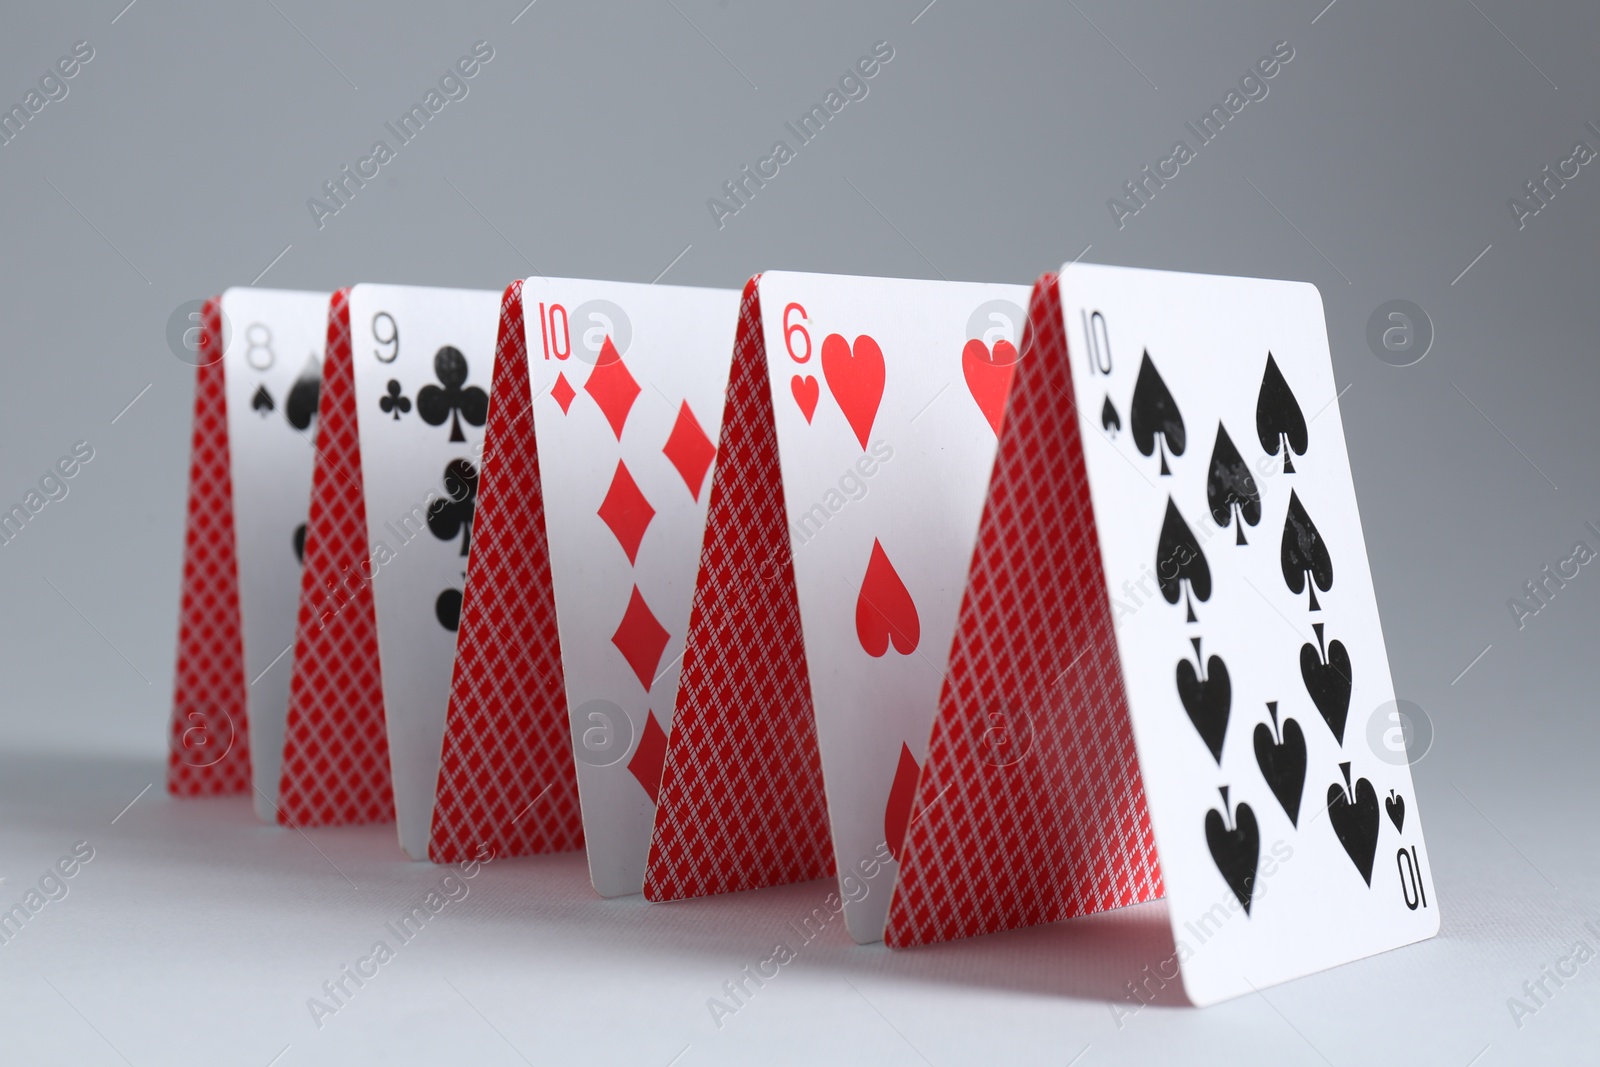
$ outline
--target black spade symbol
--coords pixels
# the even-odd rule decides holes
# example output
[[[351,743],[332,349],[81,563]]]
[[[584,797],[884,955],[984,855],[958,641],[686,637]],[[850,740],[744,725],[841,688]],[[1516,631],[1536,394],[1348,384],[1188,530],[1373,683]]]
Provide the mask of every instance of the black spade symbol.
[[[459,556],[466,557],[469,552],[473,517],[478,486],[478,472],[472,463],[464,459],[450,460],[444,469],[443,480],[446,496],[433,501],[429,508],[427,524],[436,538],[446,541],[454,539],[459,533],[462,538]]]
[[[1274,457],[1283,447],[1284,473],[1294,473],[1291,450],[1293,454],[1304,455],[1308,446],[1307,425],[1297,401],[1270,352],[1269,353],[1257,403],[1256,418],[1258,437],[1262,448]]]
[[[1101,415],[1102,428],[1108,433],[1114,434],[1121,429],[1122,425],[1120,417],[1108,394],[1104,400]]]
[[[251,405],[254,410],[264,417],[274,409],[275,404],[264,384],[259,386],[252,398]]]
[[[1319,645],[1303,644],[1300,653],[1300,668],[1306,689],[1322,717],[1341,746],[1353,687],[1352,665],[1348,653],[1342,643],[1336,639],[1327,643],[1324,653],[1324,624],[1316,622],[1313,626]]]
[[[320,388],[320,368],[314,357],[308,357],[307,362],[291,387],[285,406],[285,417],[296,430],[304,431],[309,428],[318,411]]]
[[[1351,763],[1344,762],[1339,765],[1344,776],[1344,786],[1334,782],[1327,790],[1329,820],[1337,837],[1369,888],[1379,831],[1379,807],[1376,792],[1369,779],[1359,778],[1351,790]]]
[[[301,523],[295,528],[292,539],[293,547],[298,563],[304,564],[304,553],[307,530],[307,523]]]
[[[1187,621],[1196,622],[1192,600],[1208,601],[1211,589],[1211,579],[1208,565],[1197,541],[1169,497],[1157,548],[1157,569],[1158,581],[1165,600],[1170,604],[1178,604],[1185,582],[1188,588]]]
[[[1395,790],[1391,790],[1389,797],[1384,800],[1385,810],[1398,832],[1402,830],[1405,816],[1405,802],[1403,796],[1398,795]]]
[[[1131,429],[1136,446],[1143,455],[1150,456],[1160,446],[1160,474],[1169,475],[1167,452],[1180,457],[1185,451],[1186,438],[1183,420],[1177,405],[1146,351],[1143,355],[1131,403]]]
[[[1285,717],[1280,731],[1276,701],[1266,702],[1273,723],[1270,729],[1266,723],[1258,723],[1255,728],[1253,742],[1258,765],[1264,779],[1290,819],[1296,827],[1307,768],[1307,750],[1303,733],[1296,719]]]
[[[1291,494],[1281,545],[1281,569],[1288,588],[1297,595],[1310,588],[1310,611],[1320,610],[1315,590],[1329,591],[1333,581],[1333,566],[1325,542],[1293,490]]]
[[[1257,526],[1261,517],[1260,494],[1253,476],[1222,424],[1219,422],[1206,485],[1207,499],[1212,518],[1218,526],[1224,528],[1238,516],[1236,545],[1246,545],[1244,525]]]
[[[1191,638],[1197,662],[1203,664],[1205,673],[1201,675],[1187,659],[1180,660],[1176,669],[1176,686],[1185,711],[1208,749],[1220,766],[1231,701],[1231,683],[1226,664],[1219,656],[1213,655],[1207,661],[1201,657],[1201,638]]]
[[[1260,844],[1259,830],[1253,811],[1248,803],[1240,802],[1234,814],[1232,829],[1227,825],[1228,787],[1224,786],[1219,789],[1223,802],[1223,811],[1209,809],[1205,818],[1205,830],[1208,847],[1220,873],[1248,915],[1250,911]]]
[[[440,348],[434,359],[434,370],[440,385],[426,385],[418,391],[416,400],[418,415],[430,425],[438,426],[451,419],[450,442],[465,442],[460,423],[463,418],[471,425],[481,427],[485,423],[488,406],[488,393],[476,386],[465,386],[469,371],[467,359],[456,347],[446,345]]]
[[[453,632],[458,631],[463,597],[462,592],[451,587],[440,593],[436,599],[435,606],[436,617],[441,626]]]

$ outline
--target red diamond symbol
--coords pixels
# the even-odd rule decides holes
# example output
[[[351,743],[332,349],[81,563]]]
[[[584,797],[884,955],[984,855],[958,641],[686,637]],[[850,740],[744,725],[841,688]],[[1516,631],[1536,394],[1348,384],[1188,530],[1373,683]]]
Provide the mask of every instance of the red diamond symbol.
[[[596,364],[583,388],[596,400],[618,440],[631,408],[641,389],[624,365],[610,338],[606,337]]]
[[[677,418],[663,449],[664,453],[683,479],[696,502],[717,449],[703,430],[685,400],[681,405]]]
[[[657,803],[658,792],[666,754],[667,736],[660,726],[652,711],[647,713],[647,721],[635,752],[628,764],[628,768],[648,794],[652,803]]]
[[[629,603],[619,626],[612,638],[612,642],[623,655],[646,691],[650,689],[662,654],[670,636],[648,607],[636,586],[632,590]]]
[[[558,373],[558,377],[551,390],[551,394],[561,408],[565,415],[568,411],[571,404],[576,395],[575,391],[562,373]]]
[[[655,515],[655,511],[643,495],[624,463],[619,461],[608,491],[597,513],[617,538],[632,564],[636,562],[636,555],[644,533]]]

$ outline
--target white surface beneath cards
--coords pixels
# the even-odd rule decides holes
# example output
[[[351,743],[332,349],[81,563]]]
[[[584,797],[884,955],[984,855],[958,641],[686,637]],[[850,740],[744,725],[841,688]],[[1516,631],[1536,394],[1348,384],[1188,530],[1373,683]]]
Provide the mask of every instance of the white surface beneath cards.
[[[1585,1061],[1600,1023],[1600,968],[1591,960],[1518,1026],[1505,1005],[1583,938],[1600,899],[1600,854],[1571,846],[1600,802],[1595,775],[1586,772],[1594,734],[1535,763],[1525,747],[1488,754],[1492,704],[1514,697],[1507,687],[1473,691],[1446,748],[1419,766],[1440,887],[1448,905],[1441,937],[1201,1010],[1176,1004],[1173,982],[1144,1007],[1128,991],[1174,954],[1163,904],[908,952],[853,944],[836,916],[808,943],[793,931],[837,886],[826,881],[664,905],[596,897],[581,853],[491,863],[409,943],[386,930],[440,884],[448,870],[402,858],[391,825],[297,831],[258,824],[245,797],[178,802],[162,794],[163,757],[52,752],[0,754],[0,905],[15,904],[76,841],[89,841],[96,856],[0,950],[0,1023],[13,1061],[79,1067],[474,1063],[489,1067],[566,1064],[696,1067],[758,1063],[962,1067],[1050,1067],[1182,1062],[1196,1067],[1467,1066]],[[306,1003],[385,939],[395,956],[317,1027]],[[783,940],[797,955],[759,990],[745,979]],[[756,991],[716,1024],[707,1003],[740,979]]]

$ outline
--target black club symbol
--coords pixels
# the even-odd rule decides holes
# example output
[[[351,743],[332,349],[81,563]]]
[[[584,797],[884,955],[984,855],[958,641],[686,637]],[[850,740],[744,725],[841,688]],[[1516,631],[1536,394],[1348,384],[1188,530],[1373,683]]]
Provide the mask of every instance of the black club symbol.
[[[465,442],[459,421],[464,418],[470,425],[482,427],[487,419],[488,394],[477,386],[465,386],[469,371],[467,360],[457,348],[447,345],[439,349],[434,358],[434,371],[441,385],[428,385],[419,390],[417,401],[418,413],[424,421],[433,426],[442,425],[448,417],[452,425],[449,441]]]
[[[450,631],[455,632],[459,630],[460,619],[463,602],[463,591],[453,588],[447,588],[438,595],[435,602],[435,611],[436,617],[441,626]]]
[[[401,385],[396,379],[390,379],[387,384],[386,391],[387,395],[380,398],[378,402],[381,410],[386,413],[391,413],[394,420],[398,421],[403,413],[408,413],[411,409],[412,405],[410,400],[401,394]]]
[[[467,557],[470,545],[471,527],[478,488],[478,472],[472,463],[464,459],[456,459],[449,462],[444,469],[443,482],[447,496],[435,500],[430,506],[427,521],[430,531],[441,541],[453,540],[458,534],[462,537],[460,556]]]

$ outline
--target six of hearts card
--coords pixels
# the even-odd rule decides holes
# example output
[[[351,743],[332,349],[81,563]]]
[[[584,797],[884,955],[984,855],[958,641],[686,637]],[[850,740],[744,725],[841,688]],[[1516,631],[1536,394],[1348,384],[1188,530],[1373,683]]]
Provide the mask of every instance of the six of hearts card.
[[[361,284],[333,294],[234,289],[206,305],[198,373],[169,789],[184,794],[250,791],[263,820],[299,826],[395,820],[405,854],[438,862],[585,848],[596,893],[664,901],[825,877],[836,878],[849,935],[902,947],[1062,919],[1164,897],[1188,999],[1203,1005],[1432,936],[1440,920],[1408,762],[1366,739],[1395,703],[1318,293],[1304,284],[1071,264],[1028,287],[770,272],[733,291],[538,277],[492,292]]]

